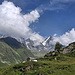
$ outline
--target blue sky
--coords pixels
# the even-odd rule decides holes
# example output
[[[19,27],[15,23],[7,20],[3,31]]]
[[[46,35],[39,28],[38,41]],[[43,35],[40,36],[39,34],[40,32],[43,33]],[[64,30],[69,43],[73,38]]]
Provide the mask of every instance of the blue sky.
[[[55,34],[57,34],[57,37],[62,36],[64,33],[65,35],[65,32],[71,31],[74,27],[75,29],[75,0],[6,0],[9,1],[13,2],[13,5],[14,3],[17,8],[17,6],[20,7],[22,9],[21,13],[24,14],[30,13],[31,11],[36,10],[38,11],[40,16],[37,21],[31,23],[29,26],[34,32],[38,33],[42,36],[44,37],[53,36]],[[0,0],[0,5],[3,1],[5,0]]]
[[[43,10],[42,14],[41,12],[40,14],[41,14],[39,19],[37,23],[33,23],[29,26],[36,32],[39,32],[39,34],[45,37],[47,37],[51,35],[52,37],[54,34],[58,34],[58,36],[61,35],[66,32],[72,29],[73,28],[75,28],[75,1],[72,2],[72,0],[68,0],[66,3],[66,0],[64,0],[64,2],[61,0],[61,2],[59,2],[53,5],[54,6],[48,6],[50,5],[50,1],[53,1],[51,0],[8,0],[6,1],[11,1],[17,6],[21,7],[22,9],[22,13],[28,13],[33,10],[37,8]],[[2,0],[0,0],[0,3],[4,1]],[[56,1],[60,1],[58,0],[53,0]],[[43,9],[48,8],[45,10]],[[43,8],[40,7],[43,6]],[[58,8],[61,7],[60,9]]]

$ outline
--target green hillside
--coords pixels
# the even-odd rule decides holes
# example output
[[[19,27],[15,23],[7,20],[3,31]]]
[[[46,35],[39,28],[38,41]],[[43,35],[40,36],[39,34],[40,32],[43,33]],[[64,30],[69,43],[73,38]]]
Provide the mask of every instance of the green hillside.
[[[55,58],[55,56],[43,58],[38,58],[38,60],[37,58],[38,62],[31,62],[21,63],[13,66],[0,68],[0,75],[6,75],[4,74],[8,75],[12,74],[10,75],[75,75],[75,58],[73,57],[69,57],[61,54],[57,56],[56,55],[57,60],[53,59]]]
[[[22,47],[14,49],[21,57],[21,59],[22,61],[27,59],[27,57],[34,57],[34,56],[31,52],[31,51],[22,46]]]
[[[0,42],[0,62],[3,63],[7,63],[9,65],[16,63],[21,61],[21,59],[18,53],[5,43],[1,41]],[[0,64],[0,66],[1,66],[1,65]]]
[[[21,44],[17,42],[18,41],[12,38],[7,39],[6,37],[5,39],[0,39],[0,66],[4,66],[4,65],[13,65],[13,64],[16,64],[22,62],[23,60],[26,60],[27,57],[34,57],[33,54],[30,52],[31,51],[27,49],[24,47]],[[14,41],[13,40],[14,40]],[[12,42],[13,41],[13,42]]]
[[[55,51],[47,53],[45,56],[46,57],[41,58],[37,58],[38,61],[37,62],[29,61],[25,63],[20,63],[13,66],[3,67],[0,68],[0,75],[75,75],[75,52],[73,47],[75,47],[75,44],[73,43],[68,46],[62,49],[62,51],[60,50],[59,52]],[[66,51],[66,53],[62,52],[65,51]]]

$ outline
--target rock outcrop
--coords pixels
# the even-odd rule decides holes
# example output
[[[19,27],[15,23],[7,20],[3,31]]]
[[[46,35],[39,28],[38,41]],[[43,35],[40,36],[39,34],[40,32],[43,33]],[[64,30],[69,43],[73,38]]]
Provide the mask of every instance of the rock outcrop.
[[[73,52],[75,51],[75,42],[72,43],[68,45],[68,46],[64,48],[63,53],[64,54],[68,53]]]

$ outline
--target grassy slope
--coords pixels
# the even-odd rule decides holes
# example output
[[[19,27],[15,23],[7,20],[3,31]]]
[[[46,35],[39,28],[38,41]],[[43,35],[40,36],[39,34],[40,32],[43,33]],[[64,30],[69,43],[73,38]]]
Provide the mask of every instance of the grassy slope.
[[[7,44],[1,41],[0,41],[0,60],[2,62],[2,61],[8,63],[8,64],[14,64],[15,62],[19,62],[20,61],[20,57],[19,54],[15,51],[9,46]],[[0,66],[1,66],[1,63]],[[19,59],[17,60],[17,59]],[[19,61],[18,60],[19,60]]]
[[[32,56],[30,57],[34,57],[30,50],[29,50],[25,48],[19,44],[18,44],[17,40],[15,44],[15,41],[12,43],[13,40],[11,38],[10,41],[8,40],[9,41],[5,40],[6,41],[0,40],[0,66],[2,66],[9,64],[13,65],[14,64],[19,63],[24,60],[26,60],[26,58]],[[12,48],[12,46],[13,46],[13,47]],[[4,62],[4,65],[3,64]],[[5,64],[6,63],[8,64]],[[11,40],[12,40],[12,41],[11,41]]]
[[[54,57],[40,58],[39,57],[38,62],[30,62],[22,63],[12,66],[5,68],[7,67],[3,68],[0,68],[0,75],[6,75],[4,74],[8,75],[12,74],[10,75],[75,75],[75,58],[73,57],[69,57],[65,55],[59,54],[61,55],[56,56],[57,60],[54,60]],[[30,65],[34,68],[32,68],[28,71],[25,71],[25,68],[28,66]]]
[[[27,59],[27,57],[33,57],[35,56],[31,53],[32,52],[24,47],[19,47],[21,48],[14,49],[21,57],[22,61]]]
[[[49,52],[45,51],[41,50],[43,51],[39,51],[31,50],[31,52],[32,52],[34,56],[39,57],[44,57],[45,54]]]
[[[7,38],[0,39],[2,40],[6,43],[18,53],[21,57],[22,61],[25,60],[26,60],[27,57],[34,57],[30,50],[27,49],[23,46],[22,46],[20,42],[19,42],[15,39],[11,37],[7,37]]]

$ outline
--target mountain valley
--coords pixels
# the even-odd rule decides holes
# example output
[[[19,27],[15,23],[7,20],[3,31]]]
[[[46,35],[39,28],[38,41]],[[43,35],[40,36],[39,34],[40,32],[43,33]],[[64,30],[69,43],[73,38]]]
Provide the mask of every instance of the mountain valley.
[[[52,51],[46,54],[45,57],[39,58],[37,58],[38,61],[37,62],[33,61],[28,61],[24,63],[20,63],[12,66],[5,67],[1,67],[0,70],[0,75],[6,75],[4,74],[8,75],[12,74],[10,75],[61,75],[59,74],[64,75],[74,75],[75,73],[75,42],[72,43],[67,46],[67,47],[60,49],[59,53],[58,51]],[[63,52],[66,51],[65,53]]]

